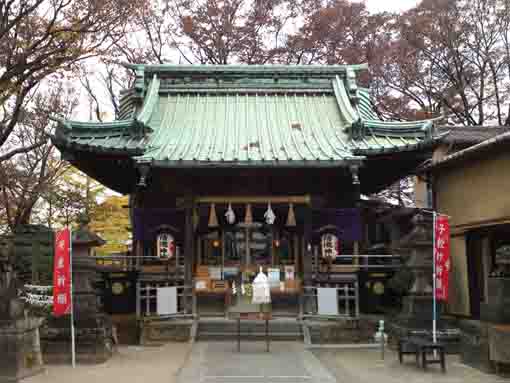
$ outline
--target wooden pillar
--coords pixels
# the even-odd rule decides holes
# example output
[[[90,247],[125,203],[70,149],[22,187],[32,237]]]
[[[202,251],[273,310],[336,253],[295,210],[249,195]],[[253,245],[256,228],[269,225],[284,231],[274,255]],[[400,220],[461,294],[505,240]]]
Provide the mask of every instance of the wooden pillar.
[[[185,293],[192,291],[188,288],[192,286],[192,268],[194,248],[193,227],[193,216],[192,218],[193,206],[191,198],[186,204],[185,209],[185,217],[184,240],[184,282],[185,288],[184,292],[185,302],[185,309],[188,313],[192,311],[191,302],[191,296]]]
[[[136,265],[136,269],[139,270],[140,270],[142,266],[142,262],[143,250],[142,241],[140,240],[136,240],[135,243],[135,247]]]
[[[361,196],[361,192],[359,174],[359,166],[355,165],[350,167],[352,177],[352,181],[354,189],[353,197],[354,201],[354,205],[358,208],[361,208],[360,204]],[[354,247],[353,252],[355,256],[359,255],[359,241],[354,241]],[[359,265],[359,258],[353,258],[353,265]]]
[[[359,210],[361,207],[360,203],[361,197],[361,191],[359,175],[359,166],[351,166],[352,179],[354,190],[354,201],[355,205]],[[359,285],[358,274],[356,274],[356,280],[354,284],[355,306],[355,315],[358,319],[360,310],[359,307]],[[359,265],[359,258],[357,257],[359,254],[359,248],[360,244],[359,241],[354,241],[354,247],[353,252],[356,257],[352,260],[354,265]]]
[[[301,271],[300,268],[300,260],[299,253],[300,255],[299,248],[299,242],[298,235],[294,233],[291,237],[290,244],[291,251],[293,255],[294,259],[295,271],[296,275]]]
[[[310,285],[312,281],[312,246],[311,242],[312,236],[312,210],[311,206],[305,206],[304,234],[303,264],[303,268],[304,280],[305,285]]]
[[[312,255],[313,257],[312,248],[312,205],[305,205],[304,224],[304,231],[303,240],[304,244],[303,249],[303,283],[305,287],[311,287],[313,283],[312,274]],[[303,303],[304,308],[304,312],[311,312],[313,307],[312,297],[308,295],[309,296],[304,296]],[[311,290],[303,290],[304,292],[309,294]]]
[[[276,254],[275,249],[274,242],[276,238],[275,231],[274,227],[271,227],[271,229],[268,235],[269,235],[270,256],[271,260],[271,267],[274,267],[276,263],[275,252]]]

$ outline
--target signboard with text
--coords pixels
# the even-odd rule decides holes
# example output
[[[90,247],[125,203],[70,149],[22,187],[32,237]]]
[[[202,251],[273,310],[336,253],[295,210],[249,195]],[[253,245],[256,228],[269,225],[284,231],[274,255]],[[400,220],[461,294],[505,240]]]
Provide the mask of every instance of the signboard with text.
[[[53,314],[56,316],[60,316],[70,314],[72,306],[71,295],[71,282],[70,259],[71,243],[70,230],[67,228],[57,232],[55,238],[54,266],[53,281]]]
[[[435,284],[436,288],[435,295],[437,300],[447,301],[448,297],[449,275],[451,265],[450,256],[450,231],[448,217],[441,215],[437,215],[435,225],[434,262],[435,260],[436,278]]]

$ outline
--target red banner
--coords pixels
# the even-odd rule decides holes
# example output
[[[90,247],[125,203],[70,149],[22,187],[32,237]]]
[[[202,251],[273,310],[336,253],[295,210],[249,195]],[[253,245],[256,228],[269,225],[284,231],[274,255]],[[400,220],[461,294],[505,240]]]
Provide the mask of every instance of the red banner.
[[[435,292],[437,300],[442,300],[446,301],[448,297],[449,273],[451,265],[450,256],[450,230],[447,216],[437,215],[435,225],[435,242],[434,246],[436,277],[436,290]]]
[[[53,314],[56,316],[60,316],[68,314],[71,312],[71,286],[70,263],[70,255],[71,245],[70,230],[67,228],[56,233],[55,240],[54,263],[53,286]]]

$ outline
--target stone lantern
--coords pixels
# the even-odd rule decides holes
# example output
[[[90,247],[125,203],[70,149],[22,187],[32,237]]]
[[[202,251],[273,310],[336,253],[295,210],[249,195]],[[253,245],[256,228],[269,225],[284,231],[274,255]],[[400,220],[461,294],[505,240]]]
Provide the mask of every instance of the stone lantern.
[[[94,286],[94,282],[96,278],[96,262],[92,256],[93,248],[105,244],[105,241],[89,229],[87,219],[82,219],[78,230],[72,231],[72,266],[74,321],[75,327],[76,357],[77,363],[102,363],[112,356],[112,324],[110,318],[102,312],[99,306]],[[56,362],[70,362],[70,330],[69,315],[58,318],[51,318],[42,336],[43,353],[47,359]]]
[[[0,356],[0,382],[14,382],[43,371],[44,367],[40,345],[39,331],[43,318],[27,316],[24,302],[18,296],[18,286],[16,286],[16,280],[9,256],[0,252]]]
[[[432,215],[427,215],[420,213],[416,213],[412,219],[413,229],[406,235],[401,238],[392,245],[394,252],[402,254],[404,264],[413,271],[413,277],[411,286],[403,300],[403,308],[402,313],[414,317],[430,316],[432,312],[432,292],[433,246],[432,229],[433,231]]]
[[[408,336],[420,336],[432,339],[433,291],[433,279],[432,275],[433,269],[433,217],[430,213],[417,210],[412,219],[413,228],[410,232],[392,243],[393,252],[401,255],[404,266],[393,278],[400,276],[401,280],[409,279],[408,289],[403,298],[401,313],[392,319],[387,328],[391,338],[396,339]],[[459,330],[452,321],[442,315],[442,302],[437,302],[437,318],[438,340],[444,343],[449,351],[455,350],[459,335]],[[411,274],[412,278],[407,278],[405,274]]]

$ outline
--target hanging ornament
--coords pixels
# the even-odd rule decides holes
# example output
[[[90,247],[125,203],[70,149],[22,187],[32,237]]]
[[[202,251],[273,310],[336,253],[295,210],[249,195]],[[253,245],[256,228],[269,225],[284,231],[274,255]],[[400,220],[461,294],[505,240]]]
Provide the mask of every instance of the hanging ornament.
[[[228,208],[225,214],[226,219],[229,224],[234,224],[235,222],[235,214],[231,206],[231,203],[229,203]]]
[[[218,222],[214,203],[211,203],[210,210],[210,212],[208,224],[209,227],[218,227]]]
[[[268,202],[268,207],[264,215],[265,220],[268,225],[272,225],[274,222],[276,218],[276,217],[272,209],[271,208],[271,204],[272,203]]]
[[[253,223],[253,219],[251,207],[251,204],[247,204],[246,207],[245,217],[244,222],[246,224],[251,224]]]
[[[289,206],[288,216],[287,219],[286,226],[293,227],[297,226],[296,225],[296,220],[293,205],[293,203],[290,203]]]

